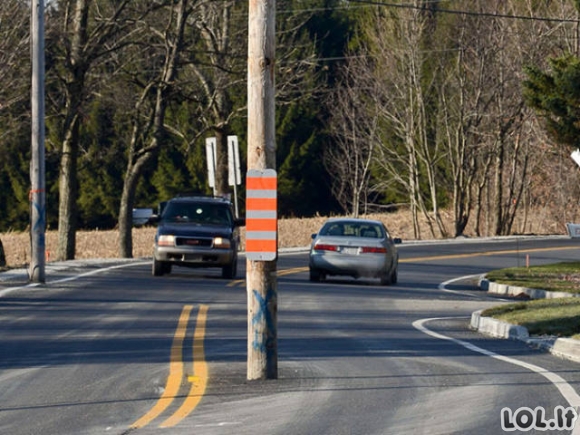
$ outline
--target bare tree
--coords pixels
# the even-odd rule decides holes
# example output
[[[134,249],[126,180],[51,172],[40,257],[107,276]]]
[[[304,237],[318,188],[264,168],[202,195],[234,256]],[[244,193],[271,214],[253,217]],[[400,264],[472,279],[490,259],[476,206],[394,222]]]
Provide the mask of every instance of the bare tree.
[[[132,134],[129,140],[128,164],[119,214],[120,256],[132,257],[131,214],[136,188],[144,169],[156,160],[161,147],[169,145],[168,136],[180,139],[191,147],[207,132],[212,132],[217,138],[216,194],[221,195],[228,192],[227,135],[232,134],[230,124],[234,118],[245,115],[245,98],[240,98],[240,93],[245,90],[247,62],[247,6],[239,2],[229,1],[218,3],[212,1],[190,0],[179,2],[176,6],[163,8],[142,23],[143,30],[135,33],[134,44],[126,53],[132,60],[124,59],[126,73],[130,78],[130,87],[140,89],[140,96],[136,99],[132,116]],[[181,123],[179,119],[167,120],[166,113],[173,103],[186,105],[190,115],[196,117],[195,122]],[[135,68],[137,58],[146,59],[155,58],[154,69],[148,62],[144,72]],[[301,74],[293,74],[292,80],[300,80]],[[302,70],[311,70],[313,66],[309,65]],[[300,31],[297,27],[290,34]]]
[[[453,200],[455,215],[455,234],[461,235],[474,209],[475,234],[510,234],[522,198],[531,185],[528,175],[535,159],[534,154],[540,143],[534,128],[534,120],[523,106],[520,85],[522,78],[522,66],[531,59],[538,58],[545,49],[543,36],[550,26],[544,21],[531,22],[504,18],[491,18],[493,14],[516,17],[528,12],[532,15],[548,11],[533,9],[531,2],[479,2],[471,5],[474,15],[464,15],[458,20],[455,33],[451,34],[451,41],[455,41],[458,51],[454,70],[446,70],[449,75],[441,94],[442,122],[448,145],[452,172]],[[482,228],[484,215],[486,227]]]
[[[376,162],[383,174],[382,180],[377,178],[375,188],[380,189],[394,183],[405,191],[409,199],[415,237],[420,238],[419,213],[426,218],[431,235],[446,234],[439,210],[439,179],[438,168],[444,153],[433,132],[434,121],[432,108],[437,76],[430,73],[426,63],[430,60],[427,51],[421,50],[432,31],[432,15],[422,8],[423,1],[414,1],[415,8],[385,12],[379,9],[367,19],[373,25],[365,25],[365,39],[369,42],[362,58],[367,64],[371,80],[377,83],[375,104],[383,131],[381,135],[382,141],[377,144]]]
[[[455,236],[463,234],[475,206],[476,232],[480,232],[481,217],[485,214],[488,224],[486,231],[496,234],[506,234],[512,230],[516,214],[527,189],[534,185],[529,180],[531,168],[536,166],[539,139],[534,134],[534,119],[523,105],[520,87],[523,65],[545,50],[544,36],[553,31],[563,31],[561,23],[550,24],[544,20],[529,22],[517,18],[527,13],[550,12],[530,2],[504,1],[478,2],[469,5],[476,14],[461,15],[441,21],[442,13],[433,2],[416,1],[403,10],[387,10],[378,8],[365,16],[364,35],[360,59],[367,66],[359,68],[361,81],[376,84],[375,99],[363,100],[364,104],[374,104],[379,113],[380,140],[374,150],[378,169],[370,184],[376,189],[403,189],[408,195],[416,238],[421,238],[418,216],[420,212],[427,220],[431,236],[448,234],[439,215],[440,201],[450,200],[453,206]]]
[[[205,56],[195,55],[195,60],[187,65],[200,85],[198,89],[202,94],[201,100],[204,108],[202,115],[207,131],[212,131],[216,138],[216,156],[215,189],[216,194],[221,196],[228,193],[228,183],[227,136],[231,133],[229,125],[231,120],[237,114],[233,109],[231,89],[243,83],[245,65],[240,65],[240,60],[245,52],[245,39],[246,26],[240,25],[245,21],[232,19],[232,13],[234,9],[239,14],[246,6],[232,0],[222,2],[202,1],[192,17],[192,25],[199,33]],[[189,48],[195,50],[197,44]]]
[[[458,18],[453,31],[449,34],[450,42],[454,40],[456,48],[441,55],[438,69],[443,76],[441,87],[439,91],[438,135],[446,151],[450,174],[446,179],[452,196],[452,204],[454,219],[454,236],[462,235],[469,221],[473,207],[479,207],[483,185],[475,189],[478,173],[487,174],[479,179],[485,182],[491,163],[491,154],[485,145],[487,140],[480,132],[493,97],[493,92],[488,92],[490,87],[487,64],[492,62],[496,52],[494,47],[488,43],[485,37],[489,32],[485,22],[472,15],[463,15]]]
[[[59,84],[58,91],[50,96],[55,105],[61,120],[56,136],[60,139],[61,152],[59,186],[59,213],[57,259],[66,260],[74,258],[75,252],[77,221],[79,130],[82,120],[83,107],[91,91],[91,78],[89,73],[107,56],[123,44],[123,39],[120,35],[129,30],[134,23],[120,20],[131,0],[108,2],[88,0],[67,0],[60,3],[54,14],[48,17],[47,38],[55,56],[53,60],[56,64],[51,70]]]
[[[227,176],[227,135],[233,134],[231,125],[234,119],[246,115],[245,99],[247,74],[247,2],[228,0],[219,2],[201,0],[190,17],[191,31],[199,34],[199,41],[195,41],[187,48],[191,60],[183,70],[181,77],[181,92],[198,105],[197,114],[204,128],[189,138],[186,132],[181,135],[193,144],[203,134],[212,133],[216,138],[216,194],[223,195],[229,191]],[[276,36],[277,54],[276,99],[278,104],[286,104],[316,92],[315,88],[305,89],[304,81],[313,76],[317,65],[314,61],[316,55],[313,41],[304,37],[303,25],[311,16],[312,12],[303,13],[293,12],[290,6],[290,1],[283,0],[278,2],[277,7],[285,10],[286,18],[279,22]]]
[[[524,106],[521,85],[524,79],[523,68],[527,63],[542,58],[547,48],[543,35],[557,30],[560,24],[552,24],[541,21],[531,23],[518,20],[487,20],[487,43],[494,55],[486,62],[486,97],[489,101],[485,111],[485,123],[480,127],[490,133],[487,145],[492,158],[488,176],[480,178],[482,187],[488,191],[488,215],[491,219],[490,230],[494,235],[504,235],[512,232],[515,217],[520,207],[526,189],[532,186],[529,182],[530,170],[542,156],[538,153],[541,143],[534,127],[536,117]],[[531,10],[531,2],[505,2],[499,1],[481,3],[482,11],[516,16],[527,9]],[[547,14],[551,9],[545,9],[540,11]]]
[[[328,102],[331,114],[330,127],[332,132],[333,142],[325,150],[324,162],[327,169],[333,176],[332,193],[346,212],[354,217],[359,217],[361,204],[366,204],[370,178],[374,146],[378,141],[376,136],[378,133],[377,114],[370,111],[374,108],[363,100],[367,98],[372,98],[373,90],[369,88],[364,89],[365,81],[360,75],[363,71],[357,71],[357,66],[354,62],[345,66],[343,73],[343,80],[337,84],[336,90]]]
[[[30,33],[30,11],[28,6],[19,0],[3,0],[0,5],[0,84],[0,113],[6,113],[12,106],[29,100],[28,89],[30,85],[30,74],[26,74],[29,67]]]
[[[21,129],[23,125],[29,125],[29,113],[23,113],[22,108],[27,106],[30,99],[30,61],[30,8],[24,2],[17,0],[5,0],[0,3],[0,84],[0,117],[1,121],[0,136],[0,160],[4,160],[6,151],[3,147],[4,141]],[[7,265],[3,243],[0,239],[0,267]]]
[[[179,0],[175,5],[171,4],[149,19],[145,27],[146,33],[154,39],[155,51],[151,53],[151,42],[139,44],[145,51],[140,53],[155,56],[158,61],[158,68],[154,72],[148,71],[148,80],[140,83],[142,89],[135,105],[132,120],[132,131],[129,144],[127,169],[124,181],[119,213],[119,253],[122,258],[132,258],[132,212],[136,188],[145,166],[156,159],[162,146],[166,143],[167,128],[165,122],[167,108],[170,102],[170,97],[175,87],[175,82],[183,53],[188,19],[192,11],[192,5],[195,1]],[[142,76],[138,72],[133,80],[140,81]]]

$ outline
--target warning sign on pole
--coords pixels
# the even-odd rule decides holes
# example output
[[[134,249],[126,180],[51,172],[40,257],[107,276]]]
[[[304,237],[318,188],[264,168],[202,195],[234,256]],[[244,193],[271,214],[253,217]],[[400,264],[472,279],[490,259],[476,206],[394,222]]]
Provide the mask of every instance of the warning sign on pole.
[[[246,256],[249,260],[263,261],[271,261],[276,259],[277,253],[277,175],[275,170],[271,169],[264,170],[249,170],[246,179]]]

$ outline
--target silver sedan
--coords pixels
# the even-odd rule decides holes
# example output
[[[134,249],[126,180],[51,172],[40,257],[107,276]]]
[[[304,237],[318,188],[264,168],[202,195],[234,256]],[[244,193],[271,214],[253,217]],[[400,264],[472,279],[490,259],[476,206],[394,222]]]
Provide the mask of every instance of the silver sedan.
[[[317,234],[312,235],[312,241],[309,258],[310,281],[321,281],[328,275],[346,275],[355,277],[379,278],[382,285],[395,284],[398,279],[398,252],[395,245],[402,242],[399,238],[393,239],[382,222],[374,220],[349,218],[333,218],[326,221]]]

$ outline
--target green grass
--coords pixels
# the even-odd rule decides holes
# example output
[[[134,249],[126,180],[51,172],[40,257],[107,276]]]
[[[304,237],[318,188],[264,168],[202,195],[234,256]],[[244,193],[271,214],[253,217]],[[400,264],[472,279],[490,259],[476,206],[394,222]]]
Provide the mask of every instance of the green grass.
[[[487,277],[490,281],[523,287],[542,289],[549,291],[558,291],[572,293],[580,293],[580,262],[567,262],[555,264],[529,267],[519,267],[502,269],[488,273]]]
[[[509,323],[526,327],[531,335],[551,335],[561,337],[571,337],[580,339],[580,297],[568,297],[570,298],[544,299],[508,304],[499,306],[485,310],[481,315],[495,318]],[[522,267],[502,269],[488,273],[487,279],[499,283],[523,287],[571,293],[569,294],[580,294],[580,262],[567,262],[555,264],[529,267]]]
[[[504,305],[499,306],[485,310],[482,314],[483,316],[490,317],[507,322],[511,324],[523,326],[527,328],[530,335],[549,335],[561,337],[571,337],[580,333],[580,298],[570,297],[571,298],[543,299]]]

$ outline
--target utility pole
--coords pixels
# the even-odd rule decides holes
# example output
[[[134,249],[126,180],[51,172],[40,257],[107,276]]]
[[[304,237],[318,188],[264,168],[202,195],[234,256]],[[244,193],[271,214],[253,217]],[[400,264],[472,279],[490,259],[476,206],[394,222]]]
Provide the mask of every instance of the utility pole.
[[[248,74],[248,173],[256,171],[266,171],[271,174],[275,168],[275,84],[274,80],[275,62],[275,24],[276,4],[275,0],[249,0]],[[268,379],[276,379],[278,375],[277,320],[277,284],[276,271],[277,265],[277,250],[273,256],[267,255],[265,260],[255,260],[247,257],[247,269],[248,343],[247,380]],[[254,230],[252,222],[259,223],[272,217],[271,211],[258,211],[251,215],[247,214],[246,239],[254,231],[258,239],[268,231]],[[260,189],[254,198],[260,201]],[[267,199],[272,199],[266,192]]]
[[[31,188],[29,195],[30,206],[31,258],[29,277],[31,282],[45,283],[45,264],[46,258],[45,237],[46,217],[45,204],[46,200],[45,189],[45,125],[44,121],[45,111],[45,90],[44,86],[45,76],[44,33],[44,0],[33,0],[31,4],[32,14],[31,20],[32,58],[32,75],[31,98],[32,119],[31,152],[30,174]]]

